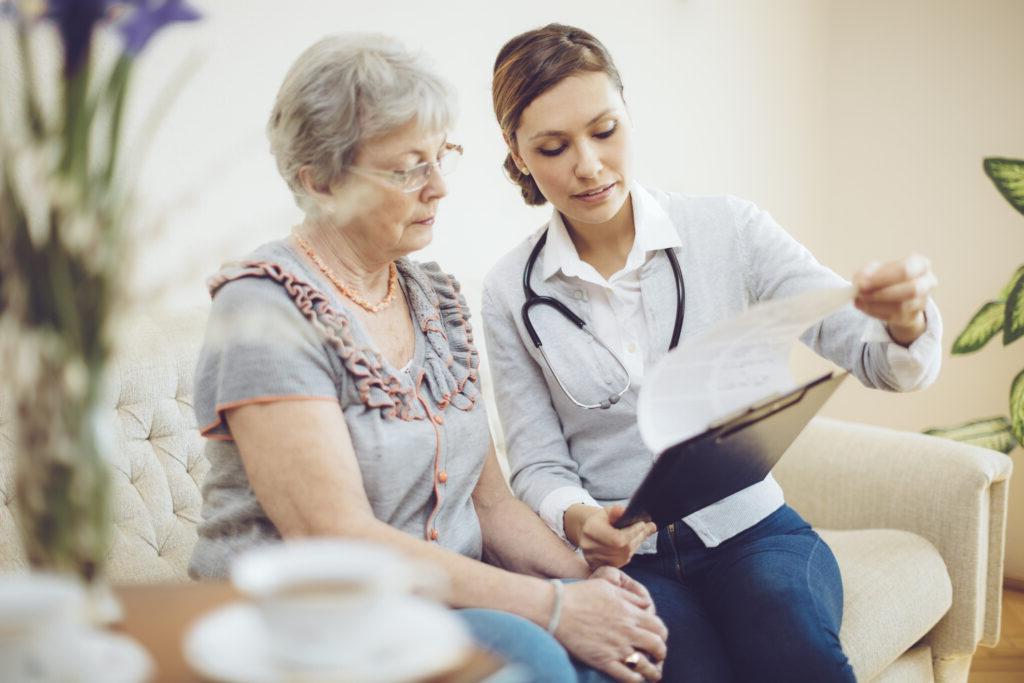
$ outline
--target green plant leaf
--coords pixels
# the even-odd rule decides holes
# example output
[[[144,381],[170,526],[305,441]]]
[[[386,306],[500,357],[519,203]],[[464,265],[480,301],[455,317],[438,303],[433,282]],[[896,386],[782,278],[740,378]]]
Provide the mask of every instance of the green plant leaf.
[[[1024,278],[1020,278],[1006,299],[1003,330],[1003,345],[1007,345],[1024,335]]]
[[[1011,384],[1010,393],[1010,422],[1013,434],[1019,444],[1024,444],[1024,369],[1015,378]]]
[[[983,347],[1003,326],[1005,318],[1005,303],[994,301],[985,304],[974,316],[953,344],[952,354],[962,354],[974,352]]]
[[[983,165],[986,173],[996,186],[999,191],[1019,213],[1024,214],[1024,160],[991,157],[984,159]]]
[[[946,438],[960,442],[992,449],[1004,453],[1009,453],[1018,444],[1011,430],[1010,422],[1004,417],[995,417],[970,422],[951,428],[935,428],[926,430],[925,434]]]
[[[1024,263],[1018,267],[1014,274],[1001,291],[999,295],[998,301],[1006,301],[1010,294],[1013,290],[1017,283],[1024,279]]]

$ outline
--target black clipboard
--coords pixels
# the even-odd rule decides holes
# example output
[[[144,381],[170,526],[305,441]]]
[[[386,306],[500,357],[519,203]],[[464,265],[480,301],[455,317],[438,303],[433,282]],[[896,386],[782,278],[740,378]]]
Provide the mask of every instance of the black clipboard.
[[[823,375],[787,393],[770,397],[718,421],[702,433],[667,449],[659,456],[629,502],[626,511],[614,526],[621,529],[638,521],[653,521],[661,528],[759,482],[765,478],[799,434],[849,373],[843,372]]]

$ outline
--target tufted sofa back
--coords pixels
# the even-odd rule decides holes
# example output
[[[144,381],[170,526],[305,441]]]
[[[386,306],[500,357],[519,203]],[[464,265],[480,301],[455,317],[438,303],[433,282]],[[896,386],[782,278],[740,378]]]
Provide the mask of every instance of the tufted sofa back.
[[[202,454],[203,442],[197,431],[192,406],[193,371],[205,326],[207,307],[175,313],[136,319],[125,325],[116,335],[120,343],[105,390],[103,404],[112,416],[112,432],[103,450],[111,465],[113,532],[108,568],[110,580],[121,583],[187,580],[187,565],[195,542],[202,501],[200,487],[209,466]],[[0,570],[8,571],[26,566],[13,514],[14,476],[13,428],[9,398],[0,393],[0,540]]]

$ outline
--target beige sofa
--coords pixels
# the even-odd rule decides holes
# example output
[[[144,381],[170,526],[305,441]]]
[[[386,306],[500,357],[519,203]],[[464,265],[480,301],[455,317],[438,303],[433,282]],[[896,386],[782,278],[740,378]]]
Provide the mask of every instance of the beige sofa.
[[[845,586],[845,614],[841,637],[860,681],[966,681],[972,655],[978,644],[992,646],[998,640],[1009,458],[998,453],[925,436],[819,418],[801,435],[776,470],[791,504],[820,529],[839,559]],[[110,576],[114,582],[184,581],[201,508],[200,486],[207,469],[191,406],[193,366],[202,337],[205,311],[200,310],[136,321],[118,336],[125,342],[114,367],[106,398],[116,426],[110,460],[113,468],[115,533],[110,555]],[[12,517],[13,473],[9,405],[0,398],[0,567],[10,570],[25,565]]]

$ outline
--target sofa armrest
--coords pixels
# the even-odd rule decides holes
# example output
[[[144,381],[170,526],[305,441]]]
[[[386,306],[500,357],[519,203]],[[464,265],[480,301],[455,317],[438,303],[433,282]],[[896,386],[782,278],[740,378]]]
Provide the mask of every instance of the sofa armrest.
[[[943,557],[953,586],[953,606],[927,638],[937,659],[972,654],[978,643],[993,646],[999,637],[1008,483],[1013,464],[1009,457],[995,451],[924,435],[816,417],[789,449],[774,471],[790,503],[814,526],[829,529],[890,528],[912,531],[930,541]]]

